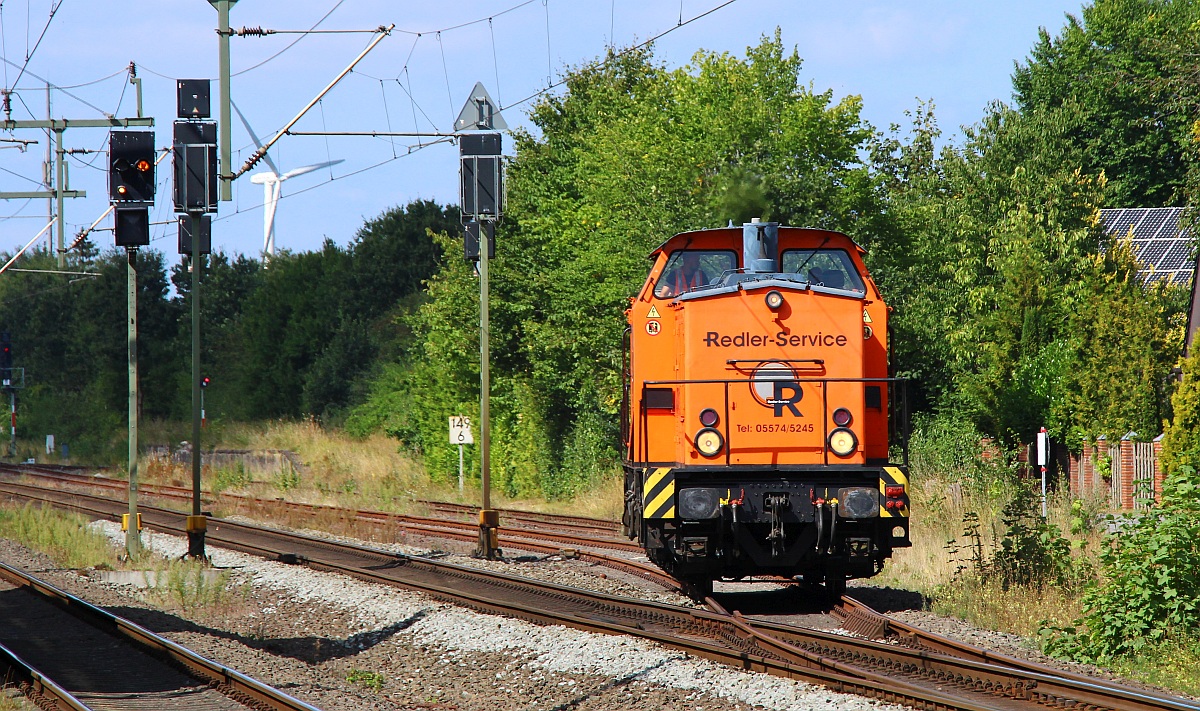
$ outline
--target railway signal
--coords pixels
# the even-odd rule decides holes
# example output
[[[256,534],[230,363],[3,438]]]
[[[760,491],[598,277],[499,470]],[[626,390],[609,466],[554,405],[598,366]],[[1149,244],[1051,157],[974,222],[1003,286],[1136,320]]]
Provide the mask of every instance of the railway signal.
[[[192,392],[192,470],[193,490],[191,515],[187,516],[188,557],[205,559],[206,518],[201,511],[201,453],[200,432],[205,423],[203,403],[204,386],[200,374],[200,320],[199,315],[201,255],[205,253],[205,242],[211,242],[211,235],[205,233],[205,215],[216,213],[218,197],[217,138],[217,123],[208,120],[210,88],[208,80],[180,80],[177,84],[177,119],[173,129],[174,197],[175,212],[185,214],[180,219],[189,222],[186,231],[181,225],[180,244],[182,249],[186,238],[191,276],[192,365],[191,370]],[[222,3],[224,19],[232,2]]]
[[[117,246],[126,248],[127,272],[128,402],[128,492],[129,506],[127,518],[130,522],[139,520],[137,509],[138,471],[138,406],[137,317],[137,249],[149,245],[149,208],[154,205],[156,184],[156,160],[153,131],[114,130],[110,134],[109,159],[109,196],[114,208],[114,237]],[[126,526],[126,551],[131,559],[140,553],[139,526]]]
[[[460,201],[464,223],[467,227],[463,244],[466,248],[472,233],[478,246],[486,239],[487,248],[478,248],[478,272],[480,279],[480,449],[482,498],[479,522],[480,526],[478,554],[488,559],[496,559],[500,554],[498,541],[499,515],[490,504],[490,363],[488,294],[489,262],[494,255],[494,226],[501,216],[503,207],[503,196],[500,129],[507,127],[497,108],[481,83],[477,83],[455,123],[456,132],[471,131],[459,134],[460,154]]]
[[[114,204],[152,206],[155,199],[155,160],[154,135],[152,131],[115,130],[110,133],[109,154],[109,197]]]

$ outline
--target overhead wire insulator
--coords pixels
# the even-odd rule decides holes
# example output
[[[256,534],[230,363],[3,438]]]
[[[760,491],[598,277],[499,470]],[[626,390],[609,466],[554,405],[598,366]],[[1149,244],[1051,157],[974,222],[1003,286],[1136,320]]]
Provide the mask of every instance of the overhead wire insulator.
[[[270,34],[275,34],[275,30],[264,29],[260,26],[254,27],[243,27],[232,32],[240,37],[253,36],[261,37]]]

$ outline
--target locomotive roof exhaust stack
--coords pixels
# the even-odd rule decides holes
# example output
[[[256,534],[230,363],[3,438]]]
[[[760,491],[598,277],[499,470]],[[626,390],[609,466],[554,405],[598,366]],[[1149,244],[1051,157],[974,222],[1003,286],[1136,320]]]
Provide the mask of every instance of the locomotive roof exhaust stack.
[[[779,223],[771,222],[762,222],[760,218],[753,218],[750,223],[743,224],[743,262],[746,273],[775,273],[779,271],[777,262],[778,246],[778,233]]]

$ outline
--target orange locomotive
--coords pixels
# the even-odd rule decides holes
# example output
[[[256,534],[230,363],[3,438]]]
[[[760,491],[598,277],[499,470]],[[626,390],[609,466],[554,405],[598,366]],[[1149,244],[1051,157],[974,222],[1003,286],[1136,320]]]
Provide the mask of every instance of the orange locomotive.
[[[655,250],[649,277],[627,312],[623,437],[625,450],[625,532],[640,540],[651,560],[687,584],[696,595],[710,591],[713,579],[763,575],[802,576],[840,595],[847,579],[874,576],[895,548],[908,546],[907,420],[902,381],[888,376],[888,310],[862,263],[863,250],[844,234],[754,221],[745,226],[680,233]],[[903,463],[891,462],[889,445],[893,436]]]

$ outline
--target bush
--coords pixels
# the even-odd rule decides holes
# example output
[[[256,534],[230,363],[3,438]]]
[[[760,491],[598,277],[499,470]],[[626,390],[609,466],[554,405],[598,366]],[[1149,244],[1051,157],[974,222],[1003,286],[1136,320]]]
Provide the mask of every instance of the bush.
[[[1062,536],[1059,528],[1040,516],[1040,497],[1030,485],[1017,486],[1014,498],[1003,509],[1002,520],[1007,529],[999,550],[993,556],[991,568],[1005,591],[1012,586],[1030,587],[1040,590],[1049,585],[1070,586],[1074,581],[1070,542]]]
[[[1165,470],[1174,471],[1185,465],[1200,470],[1200,347],[1182,363],[1182,379],[1171,399],[1174,420],[1166,427],[1163,443],[1162,459]]]
[[[1083,596],[1084,615],[1077,628],[1048,631],[1046,647],[1053,653],[1091,660],[1106,660],[1195,634],[1200,628],[1200,578],[1195,574],[1200,568],[1200,479],[1192,467],[1184,465],[1164,483],[1162,505],[1144,514],[1114,537],[1100,554],[1101,582]]]
[[[922,413],[915,416],[910,445],[910,473],[914,480],[938,479],[947,482],[957,482],[975,492],[998,500],[1015,476],[1001,455],[987,461],[981,456],[983,436],[972,423],[964,419],[942,414],[930,415]]]

